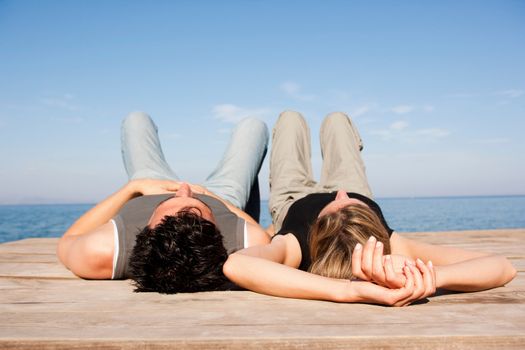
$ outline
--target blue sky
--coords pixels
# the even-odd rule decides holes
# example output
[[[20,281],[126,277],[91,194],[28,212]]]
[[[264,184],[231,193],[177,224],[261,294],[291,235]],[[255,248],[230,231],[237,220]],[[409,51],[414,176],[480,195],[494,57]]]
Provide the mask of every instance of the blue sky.
[[[127,182],[120,155],[120,122],[130,111],[147,111],[156,121],[166,157],[179,176],[193,182],[203,181],[219,159],[235,122],[248,114],[263,119],[271,128],[281,110],[292,109],[302,112],[312,128],[312,160],[316,177],[322,166],[317,133],[323,117],[331,111],[342,110],[353,116],[366,146],[363,154],[373,192],[377,197],[525,194],[525,1],[76,1],[3,1],[0,6],[0,203],[96,202]],[[268,198],[268,159],[260,173],[263,197]]]

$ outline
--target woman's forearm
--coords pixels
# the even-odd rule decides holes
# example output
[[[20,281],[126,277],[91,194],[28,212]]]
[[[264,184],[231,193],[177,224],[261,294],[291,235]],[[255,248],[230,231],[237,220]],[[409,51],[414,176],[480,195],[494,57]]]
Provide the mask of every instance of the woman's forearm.
[[[337,302],[359,302],[398,306],[405,305],[419,298],[413,298],[415,287],[412,279],[407,279],[407,283],[404,287],[397,289],[388,289],[370,282],[333,279],[313,274],[271,261],[243,254],[231,254],[223,267],[224,274],[237,285],[255,292],[275,296],[291,298],[323,300]]]
[[[264,259],[241,254],[231,254],[223,267],[224,274],[232,281],[238,285],[249,290],[260,293],[275,296],[292,298],[326,300],[333,301],[340,301],[347,292],[349,281],[329,279],[318,275],[314,275],[288,266]]]
[[[456,291],[464,291],[464,292],[484,290],[502,286],[512,280],[516,274],[516,270],[506,258],[495,255],[490,255],[447,265],[436,266],[436,287]]]

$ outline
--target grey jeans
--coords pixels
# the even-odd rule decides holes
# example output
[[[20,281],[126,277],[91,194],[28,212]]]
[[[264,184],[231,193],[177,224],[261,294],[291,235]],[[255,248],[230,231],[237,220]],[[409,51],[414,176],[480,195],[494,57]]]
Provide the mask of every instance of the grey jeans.
[[[232,133],[231,138],[222,158],[215,169],[208,177],[202,185],[222,198],[227,200],[239,208],[244,210],[249,198],[252,187],[256,182],[258,173],[266,152],[268,140],[268,131],[266,125],[260,120],[253,118],[246,118],[238,123]],[[159,139],[157,127],[149,115],[141,112],[133,112],[123,120],[121,131],[121,142],[123,162],[129,179],[147,178],[179,180],[179,178],[166,162]]]
[[[270,199],[269,204],[275,231],[279,230],[290,206],[297,200],[302,198],[311,193],[326,193],[342,189],[348,192],[357,192],[372,199],[372,194],[366,177],[365,168],[360,152],[364,146],[357,130],[349,117],[345,114],[338,112],[327,115],[323,122],[320,132],[320,140],[323,162],[320,182],[316,183],[313,178],[311,163],[310,131],[302,115],[293,111],[286,111],[281,113],[273,129],[271,157],[270,162]]]

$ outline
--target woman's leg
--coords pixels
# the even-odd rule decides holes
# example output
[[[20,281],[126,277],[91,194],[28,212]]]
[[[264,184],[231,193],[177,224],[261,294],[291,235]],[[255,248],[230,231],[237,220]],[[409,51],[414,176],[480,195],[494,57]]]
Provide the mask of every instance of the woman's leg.
[[[260,120],[253,118],[247,118],[239,122],[233,131],[229,144],[221,160],[216,168],[206,180],[203,185],[214,193],[227,200],[239,208],[244,210],[248,201],[252,188],[256,182],[258,173],[267,150],[268,138],[268,130],[265,124]]]
[[[121,147],[123,160],[126,171],[130,180],[141,178],[148,178],[178,180],[177,175],[171,170],[164,157],[159,140],[157,127],[149,115],[141,112],[135,112],[130,114],[123,120],[121,130]]]
[[[350,192],[356,192],[371,198],[372,194],[366,175],[365,166],[360,153],[363,147],[362,141],[356,128],[349,117],[345,114],[338,112],[328,115],[323,122],[320,132],[321,149],[323,158],[323,164],[321,176],[321,180],[319,186],[325,191],[335,191],[341,189]]]
[[[272,147],[270,163],[270,199],[269,204],[274,226],[276,233],[280,229],[285,216],[289,208],[293,202],[313,192],[315,184],[311,166],[311,157],[310,134],[308,126],[301,114],[293,111],[284,111],[280,116],[273,129]]]

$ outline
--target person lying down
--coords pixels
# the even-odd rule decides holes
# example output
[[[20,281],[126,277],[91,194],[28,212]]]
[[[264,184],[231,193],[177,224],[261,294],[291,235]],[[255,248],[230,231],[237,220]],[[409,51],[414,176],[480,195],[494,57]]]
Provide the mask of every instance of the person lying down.
[[[303,117],[297,112],[287,111],[282,113],[274,126],[270,164],[270,208],[275,234],[270,243],[246,248],[229,256],[222,270],[230,280],[247,289],[265,294],[284,297],[326,300],[340,302],[360,302],[402,306],[433,295],[437,288],[466,292],[477,291],[503,286],[514,278],[517,272],[505,257],[448,247],[432,245],[409,239],[393,231],[388,225],[377,203],[373,201],[360,152],[363,146],[359,133],[348,116],[342,113],[332,113],[325,118],[320,131],[320,141],[323,160],[320,183],[316,183],[313,179],[310,161],[310,137],[308,127]]]

